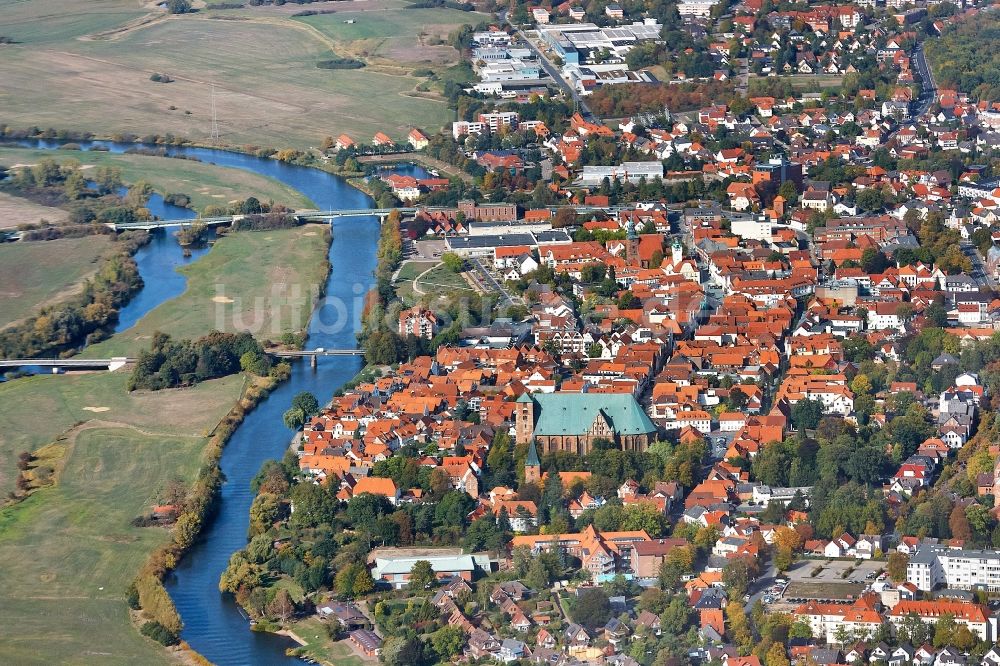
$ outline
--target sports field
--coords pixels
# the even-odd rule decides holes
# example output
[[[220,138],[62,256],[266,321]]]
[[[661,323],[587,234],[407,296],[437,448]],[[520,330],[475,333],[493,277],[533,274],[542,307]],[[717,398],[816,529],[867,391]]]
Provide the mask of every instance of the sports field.
[[[96,273],[101,255],[112,245],[107,236],[91,236],[87,237],[39,242],[8,243],[0,244],[0,267],[2,274],[0,281],[0,329],[35,313],[40,306],[57,302],[81,291],[83,279]]]
[[[311,313],[313,291],[325,282],[328,238],[322,225],[308,225],[298,228],[275,231],[233,233],[221,238],[204,257],[180,268],[189,278],[186,292],[152,310],[133,327],[87,350],[96,357],[134,354],[146,346],[155,332],[165,332],[177,338],[196,338],[213,330],[234,331],[250,330],[258,339],[277,339],[283,332],[294,332],[304,329]]]
[[[408,75],[414,67],[455,63],[457,51],[439,41],[461,22],[478,23],[483,15],[443,9],[410,10],[397,0],[361,4],[371,11],[356,11],[355,23],[345,23],[340,11],[346,3],[315,3],[310,8],[333,7],[337,14],[305,18],[259,8],[230,11],[207,11],[175,18],[151,12],[149,20],[142,20],[141,6],[127,0],[100,0],[95,15],[84,0],[15,2],[0,0],[0,33],[22,43],[3,47],[0,69],[0,121],[16,127],[39,126],[113,134],[119,132],[172,134],[200,141],[210,140],[213,85],[221,142],[305,149],[318,145],[324,136],[345,132],[366,143],[379,130],[401,141],[413,125],[435,132],[452,117],[442,98],[415,89],[425,80]],[[317,61],[364,51],[372,66],[358,70],[317,69]],[[168,74],[174,82],[161,84],[149,80],[153,73]],[[56,34],[45,34],[49,20],[60,13]]]
[[[304,208],[314,207],[313,203],[297,191],[276,180],[246,171],[194,161],[152,156],[115,154],[95,151],[55,150],[40,150],[0,147],[0,165],[33,164],[46,157],[62,163],[72,159],[83,165],[108,166],[120,168],[125,182],[147,181],[159,194],[181,193],[190,195],[194,209],[201,211],[210,205],[223,205],[252,196],[261,201],[269,201],[293,207]]]
[[[0,510],[0,624],[0,653],[7,664],[66,663],[152,664],[168,662],[165,652],[131,628],[123,592],[151,550],[169,536],[163,529],[131,527],[131,520],[148,509],[171,478],[194,481],[208,433],[237,399],[244,383],[241,375],[208,382],[193,388],[129,395],[125,393],[126,373],[101,373],[75,376],[27,378],[0,385],[0,449],[4,473],[13,468],[12,452],[56,442],[42,449],[57,472],[56,485],[40,489],[22,503]]]

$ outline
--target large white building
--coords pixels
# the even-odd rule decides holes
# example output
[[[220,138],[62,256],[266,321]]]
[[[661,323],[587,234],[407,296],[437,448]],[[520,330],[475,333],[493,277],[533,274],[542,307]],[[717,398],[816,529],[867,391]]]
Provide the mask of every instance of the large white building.
[[[922,591],[930,591],[939,586],[955,589],[984,589],[995,592],[1000,591],[1000,552],[995,551],[955,549],[940,545],[922,545],[911,558],[907,567],[907,581],[913,584]]]
[[[649,181],[663,178],[663,164],[658,161],[645,161],[643,162],[624,162],[620,165],[600,166],[584,166],[580,179],[580,184],[584,186],[599,186],[606,177],[611,181],[617,180],[622,182],[637,183],[643,178]]]
[[[709,17],[712,9],[718,2],[718,0],[682,0],[677,4],[678,13],[683,16]]]

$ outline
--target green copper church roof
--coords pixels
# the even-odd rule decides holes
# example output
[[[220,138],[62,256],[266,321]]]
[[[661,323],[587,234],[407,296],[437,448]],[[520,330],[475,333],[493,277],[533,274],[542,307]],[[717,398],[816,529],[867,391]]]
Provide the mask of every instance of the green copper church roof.
[[[552,394],[534,394],[530,397],[537,403],[534,436],[585,435],[598,416],[601,412],[617,435],[636,435],[656,432],[656,427],[631,394],[550,393]]]

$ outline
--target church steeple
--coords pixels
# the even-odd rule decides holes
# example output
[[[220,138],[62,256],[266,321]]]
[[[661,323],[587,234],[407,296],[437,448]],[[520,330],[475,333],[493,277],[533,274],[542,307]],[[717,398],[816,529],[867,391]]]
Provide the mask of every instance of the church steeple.
[[[638,265],[639,261],[639,236],[636,230],[633,218],[630,216],[626,226],[626,240],[625,244],[626,256],[626,264],[631,265]]]
[[[540,479],[540,461],[537,452],[534,440],[529,443],[529,447],[525,461],[524,477],[526,483],[537,483]]]

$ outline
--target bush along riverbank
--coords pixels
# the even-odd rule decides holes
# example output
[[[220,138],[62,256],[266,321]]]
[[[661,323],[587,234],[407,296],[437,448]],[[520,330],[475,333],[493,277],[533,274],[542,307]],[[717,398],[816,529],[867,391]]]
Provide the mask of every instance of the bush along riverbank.
[[[164,576],[175,567],[194,543],[202,528],[211,517],[213,507],[223,480],[220,464],[223,448],[245,418],[276,386],[290,377],[291,369],[289,364],[283,362],[270,367],[265,376],[258,376],[248,371],[246,386],[239,400],[214,429],[206,446],[203,464],[171,531],[171,539],[151,553],[142,569],[126,592],[128,603],[133,612],[133,621],[140,632],[165,646],[181,645],[179,649],[198,660],[209,663],[178,639],[183,622],[163,584]]]

